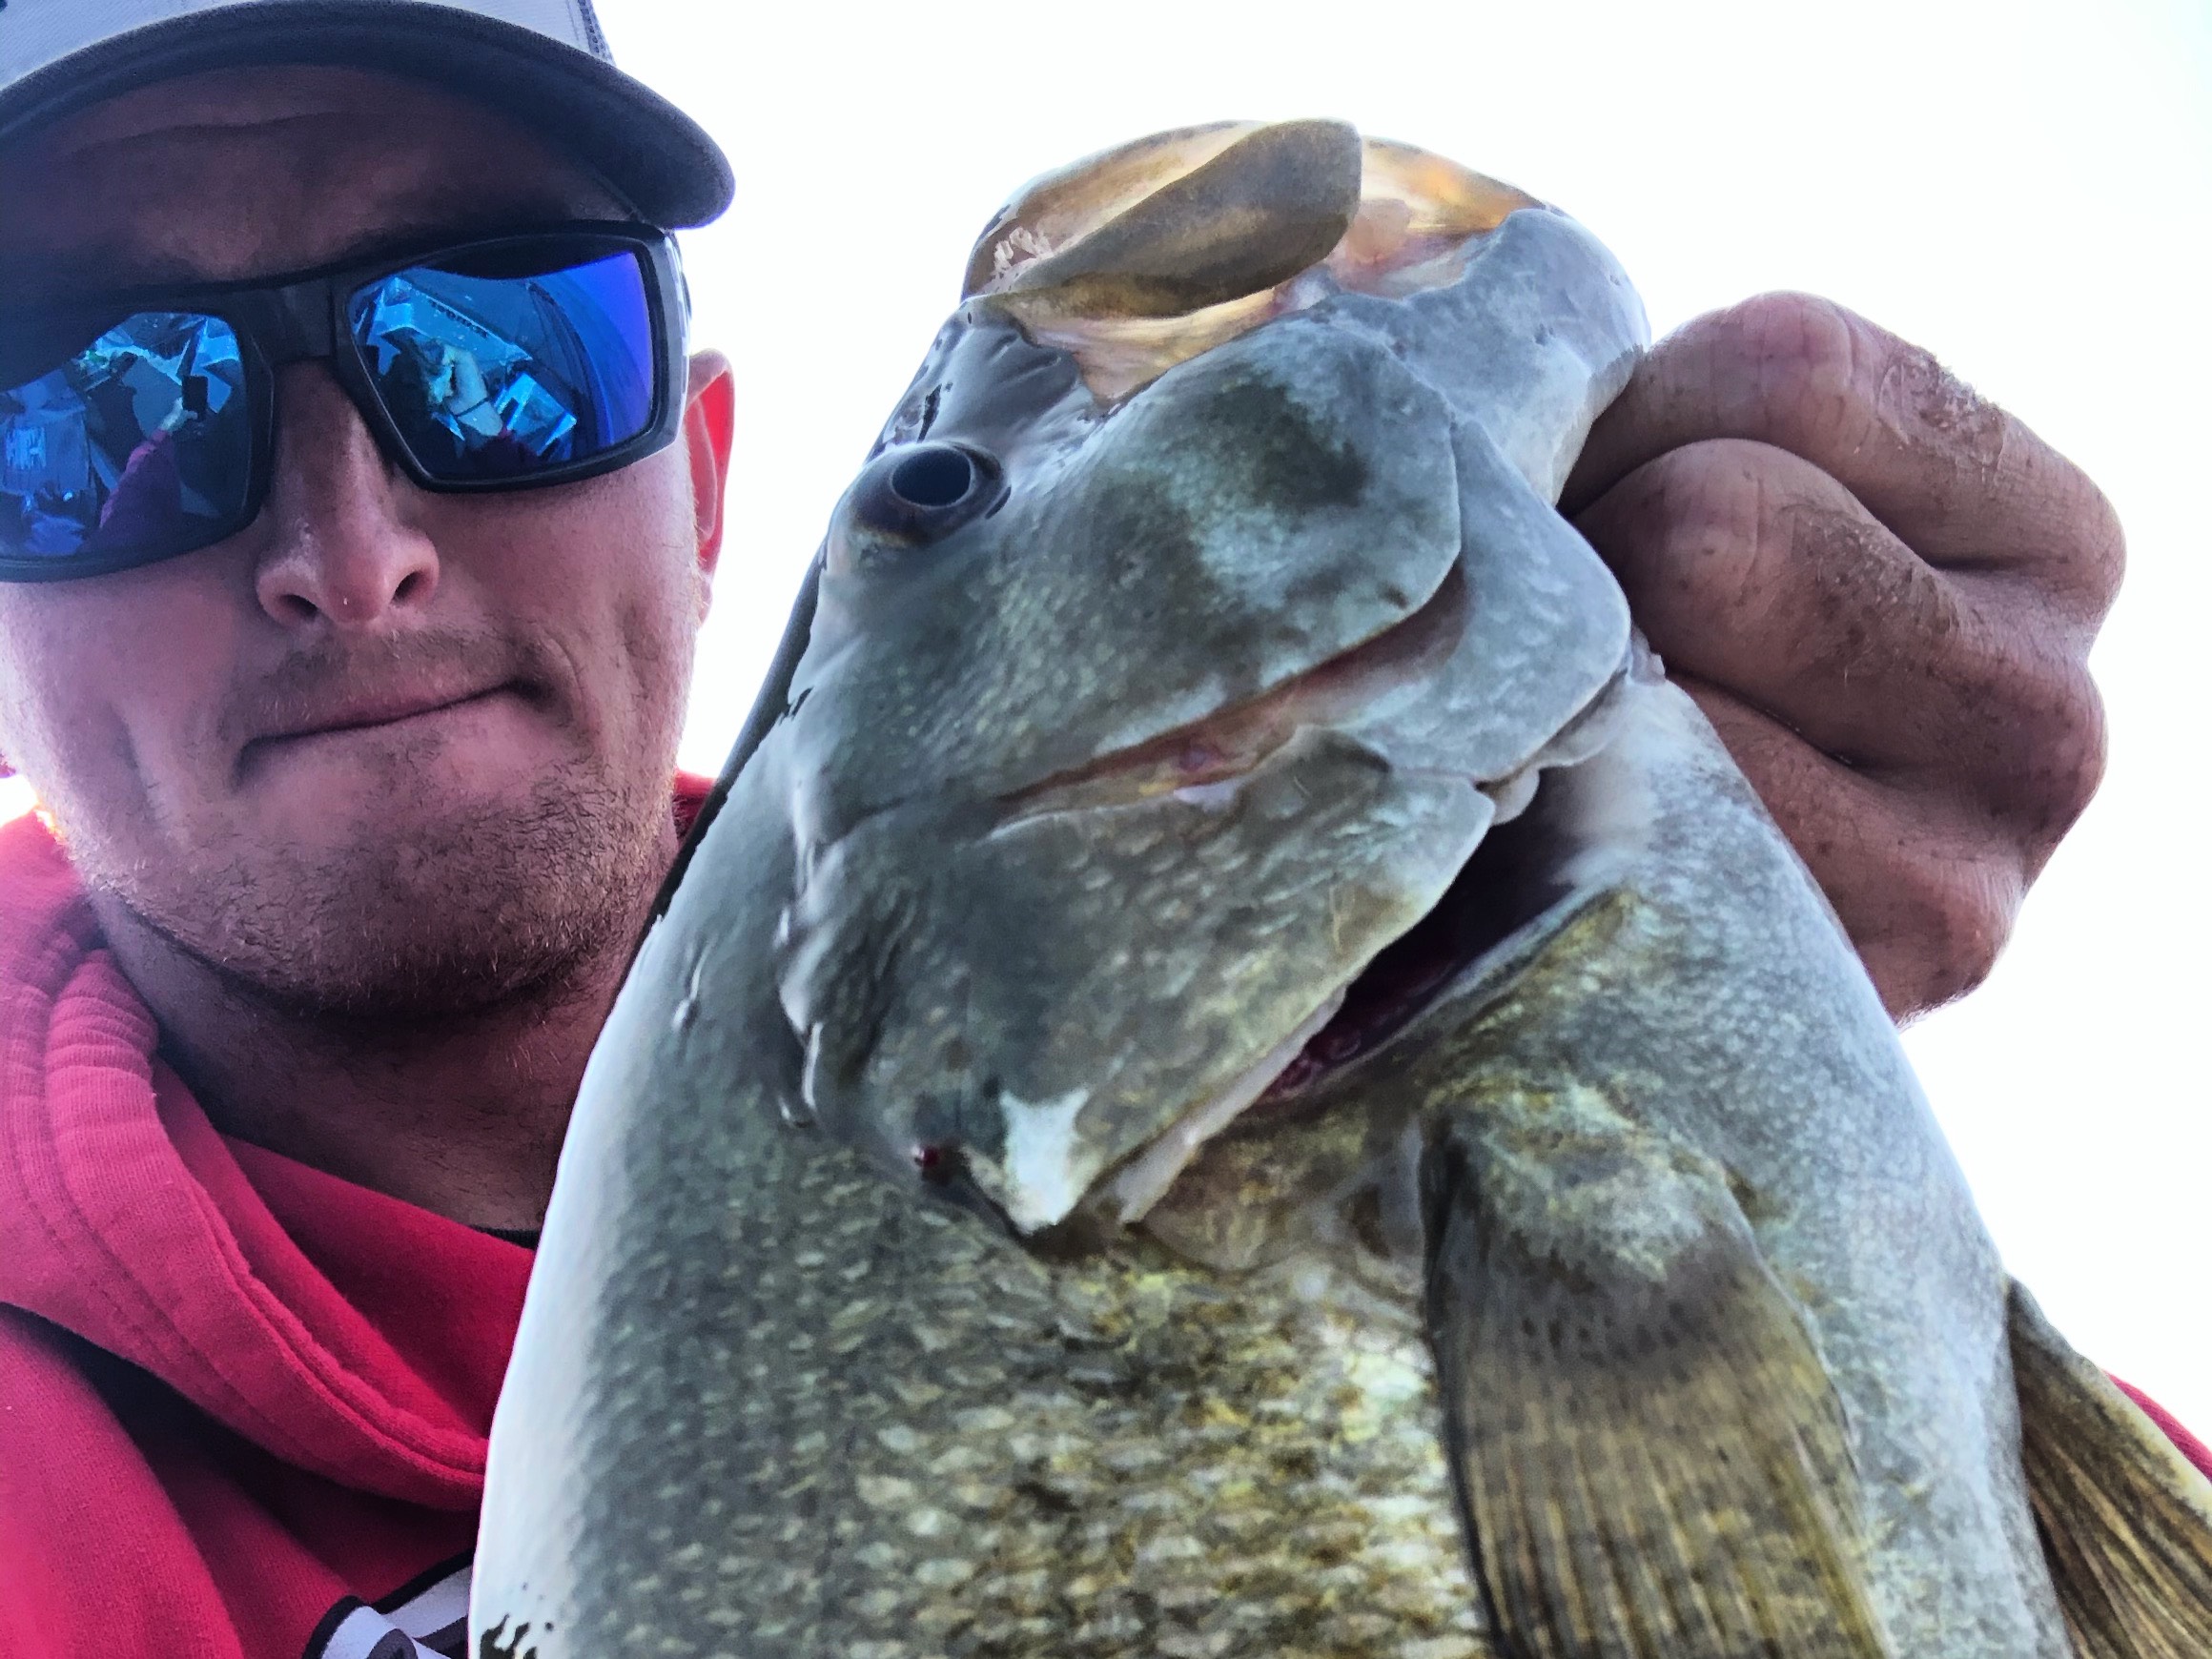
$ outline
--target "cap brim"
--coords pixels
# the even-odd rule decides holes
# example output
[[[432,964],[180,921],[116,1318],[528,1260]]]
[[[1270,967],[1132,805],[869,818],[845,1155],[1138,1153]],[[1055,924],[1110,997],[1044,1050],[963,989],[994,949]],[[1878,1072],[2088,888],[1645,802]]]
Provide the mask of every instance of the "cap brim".
[[[323,64],[379,70],[441,85],[503,113],[575,155],[605,179],[649,222],[668,230],[704,224],[727,210],[735,189],[728,162],[710,136],[677,108],[599,57],[518,25],[419,0],[260,0],[235,10],[174,17],[121,33],[45,66],[0,92],[0,144],[100,100],[176,76],[217,68],[282,64]]]

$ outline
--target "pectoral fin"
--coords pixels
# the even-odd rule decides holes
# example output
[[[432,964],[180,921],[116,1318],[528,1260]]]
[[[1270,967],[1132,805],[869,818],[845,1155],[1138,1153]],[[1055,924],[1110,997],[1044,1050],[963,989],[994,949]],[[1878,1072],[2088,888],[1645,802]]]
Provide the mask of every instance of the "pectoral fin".
[[[1344,234],[1359,207],[1362,161],[1360,138],[1351,127],[1332,121],[1292,121],[1261,127],[1060,250],[1032,261],[996,291],[1003,303],[1026,322],[1084,318],[1171,317],[1261,292],[1324,260]]]
[[[1796,1308],[1772,1278],[1718,1171],[1660,1147],[1655,1137],[1499,1137],[1493,1129],[1457,1135],[1431,1157],[1429,1314],[1453,1454],[1482,1583],[1505,1650],[1521,1659],[1870,1659],[1892,1654],[1866,1589],[1856,1476],[1834,1390]]]
[[[2070,1634],[2081,1659],[2200,1659],[2212,1652],[2212,1485],[2099,1369],[2074,1351],[2047,1322],[2031,1296],[2016,1283],[2011,1298],[2011,1348],[2022,1420],[2022,1457],[2033,1509]]]

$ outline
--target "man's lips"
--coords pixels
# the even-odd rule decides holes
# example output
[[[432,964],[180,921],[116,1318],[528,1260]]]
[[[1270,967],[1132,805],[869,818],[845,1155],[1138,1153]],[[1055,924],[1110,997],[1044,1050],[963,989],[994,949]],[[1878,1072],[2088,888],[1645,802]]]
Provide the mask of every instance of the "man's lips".
[[[503,695],[522,695],[522,687],[513,681],[502,681],[488,685],[354,693],[287,709],[281,723],[250,738],[240,752],[241,770],[278,749],[317,740],[399,728],[484,703]]]

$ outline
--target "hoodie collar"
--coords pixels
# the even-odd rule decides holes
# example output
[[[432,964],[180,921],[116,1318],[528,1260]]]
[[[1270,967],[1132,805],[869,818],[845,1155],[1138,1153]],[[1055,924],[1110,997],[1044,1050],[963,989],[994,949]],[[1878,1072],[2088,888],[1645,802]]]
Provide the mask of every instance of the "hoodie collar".
[[[229,1427],[284,1461],[359,1489],[435,1507],[468,1508],[480,1499],[490,1416],[528,1277],[528,1250],[217,1134],[181,1081],[158,1057],[156,1023],[107,952],[82,886],[45,823],[29,815],[0,826],[0,1304],[16,1305],[146,1369]]]

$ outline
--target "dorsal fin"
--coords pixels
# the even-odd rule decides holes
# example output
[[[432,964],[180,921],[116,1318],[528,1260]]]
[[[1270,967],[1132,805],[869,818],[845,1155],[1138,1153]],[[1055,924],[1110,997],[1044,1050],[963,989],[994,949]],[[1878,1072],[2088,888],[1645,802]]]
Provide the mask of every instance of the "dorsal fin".
[[[2070,1634],[2081,1659],[2202,1659],[2212,1652],[2212,1482],[2208,1482],[2100,1370],[2078,1354],[2050,1325],[2030,1295],[2016,1282],[2011,1295],[2011,1348],[2022,1420],[2022,1457],[2032,1506]]]

